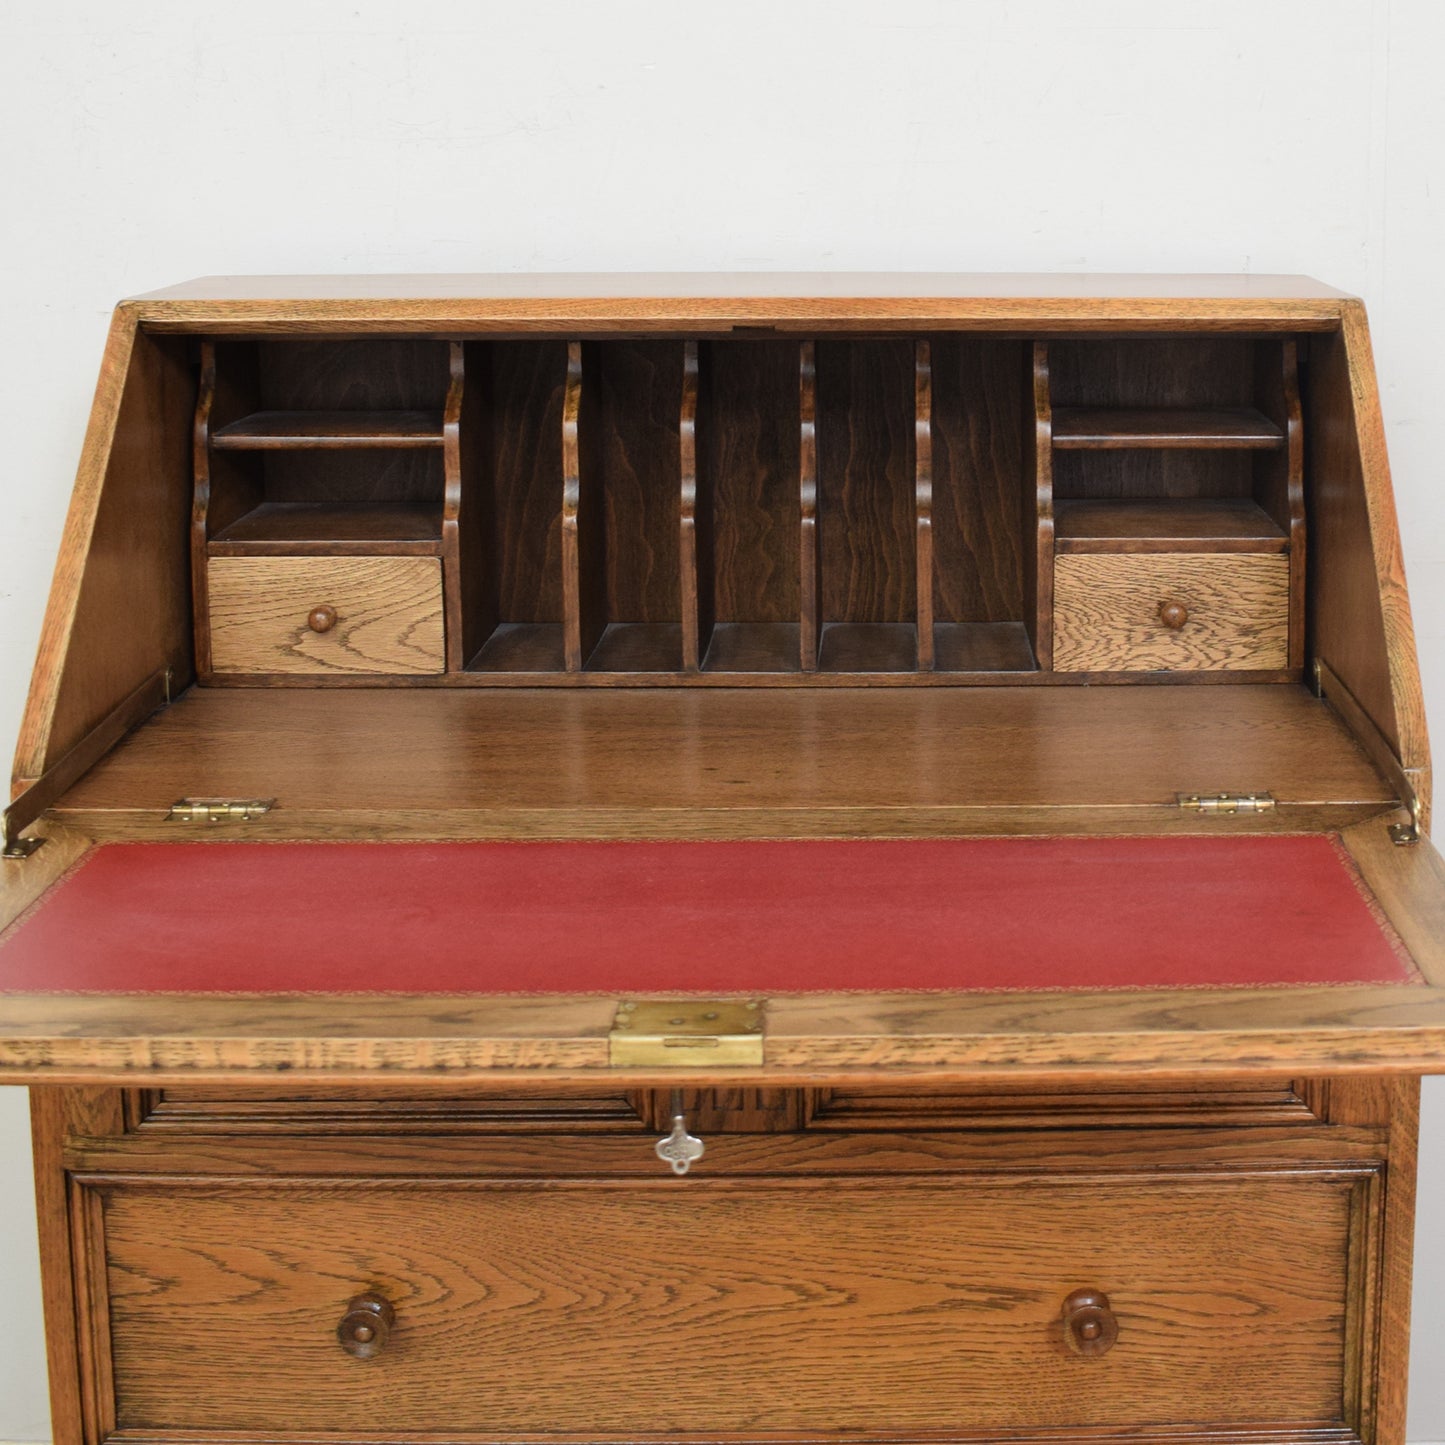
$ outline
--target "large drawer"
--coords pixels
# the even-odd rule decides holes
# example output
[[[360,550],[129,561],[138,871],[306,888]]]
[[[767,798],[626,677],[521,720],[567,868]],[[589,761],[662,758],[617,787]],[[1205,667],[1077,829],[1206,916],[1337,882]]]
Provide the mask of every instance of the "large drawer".
[[[1344,1417],[1351,1246],[1362,1180],[1323,1169],[1290,1173],[1050,1178],[1027,1175],[805,1179],[283,1182],[96,1181],[98,1249],[106,1260],[117,1427],[142,1433],[253,1432],[268,1438],[443,1435],[479,1439],[570,1433],[592,1438],[799,1431],[864,1435],[1235,1425],[1331,1427]],[[373,1358],[355,1358],[338,1343],[337,1326],[353,1295],[383,1297],[396,1311],[389,1337]],[[1060,1309],[1080,1289],[1106,1295],[1118,1337],[1104,1353],[1081,1354]]]
[[[219,673],[344,674],[436,674],[445,670],[442,572],[440,559],[423,557],[245,558],[212,558],[208,565],[211,665]]]

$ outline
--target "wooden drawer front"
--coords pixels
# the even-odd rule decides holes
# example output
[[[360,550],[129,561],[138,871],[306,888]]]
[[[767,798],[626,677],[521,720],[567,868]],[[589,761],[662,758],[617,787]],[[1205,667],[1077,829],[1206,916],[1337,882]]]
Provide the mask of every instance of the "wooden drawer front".
[[[308,557],[304,558],[214,558],[208,564],[210,634],[213,669],[219,673],[382,674],[436,674],[445,670],[441,560],[423,557]],[[308,620],[314,609],[329,608],[335,615],[335,623],[326,631],[315,631]]]
[[[1166,670],[1276,670],[1288,666],[1289,557],[1283,555],[1176,554],[1065,554],[1055,558],[1054,665],[1056,671],[1120,672]],[[1182,604],[1188,617],[1177,630],[1166,625],[1159,614],[1162,604]]]
[[[437,1431],[461,1440],[573,1431],[591,1439],[696,1432],[976,1432],[1234,1422],[1328,1425],[1343,1413],[1347,1272],[1355,1183],[1326,1174],[1177,1179],[719,1180],[521,1184],[102,1185],[117,1427],[140,1432],[255,1432],[272,1439],[323,1432],[396,1438]],[[1106,1292],[1118,1323],[1117,1343],[1101,1357],[1080,1357],[1065,1344],[1060,1304],[1081,1287]],[[375,1359],[352,1359],[334,1333],[349,1299],[377,1291],[396,1308],[391,1338]]]

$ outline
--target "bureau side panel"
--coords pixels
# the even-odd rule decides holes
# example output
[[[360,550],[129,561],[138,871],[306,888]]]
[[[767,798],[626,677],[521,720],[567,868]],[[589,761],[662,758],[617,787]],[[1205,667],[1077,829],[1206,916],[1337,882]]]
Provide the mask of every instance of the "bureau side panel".
[[[56,764],[150,680],[170,668],[176,690],[190,681],[191,638],[188,530],[191,496],[191,430],[195,391],[184,338],[155,337],[137,331],[134,311],[121,307],[112,323],[43,626],[37,661],[16,754],[16,790]]]

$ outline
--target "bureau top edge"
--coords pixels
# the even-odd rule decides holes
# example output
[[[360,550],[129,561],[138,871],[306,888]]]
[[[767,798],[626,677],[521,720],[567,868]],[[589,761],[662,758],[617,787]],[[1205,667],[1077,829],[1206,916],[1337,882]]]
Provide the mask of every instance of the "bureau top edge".
[[[787,331],[944,329],[1096,331],[1142,329],[1245,331],[1263,329],[1334,330],[1357,299],[1305,277],[1271,276],[978,275],[905,273],[555,274],[250,277],[203,278],[121,302],[147,330],[218,332],[256,328],[307,331],[332,325],[350,330],[530,331],[584,328],[599,331],[713,331],[723,334],[754,325]]]

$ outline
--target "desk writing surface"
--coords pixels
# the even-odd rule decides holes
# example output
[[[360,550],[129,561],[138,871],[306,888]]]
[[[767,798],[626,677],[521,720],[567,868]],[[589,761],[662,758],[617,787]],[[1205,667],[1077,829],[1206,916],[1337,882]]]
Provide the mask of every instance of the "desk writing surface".
[[[328,844],[111,844],[94,849],[63,882],[0,936],[0,991],[256,993],[747,994],[853,991],[1246,987],[1419,981],[1408,955],[1343,849],[1331,837],[879,839],[875,840]]]

